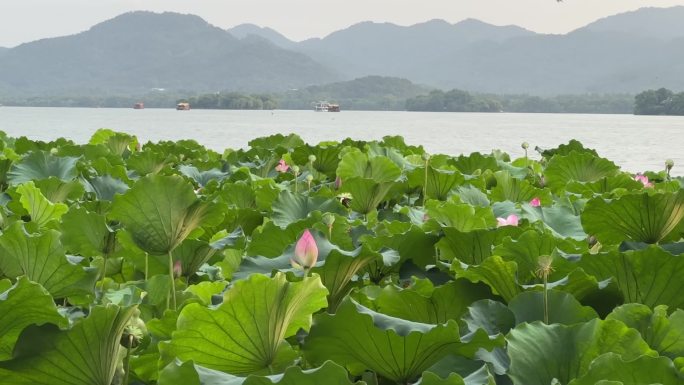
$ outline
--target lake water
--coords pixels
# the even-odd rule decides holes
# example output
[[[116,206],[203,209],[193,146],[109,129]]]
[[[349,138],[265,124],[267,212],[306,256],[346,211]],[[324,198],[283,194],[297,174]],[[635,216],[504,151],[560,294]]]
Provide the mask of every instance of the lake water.
[[[84,144],[97,128],[109,128],[137,135],[142,141],[193,139],[215,150],[245,147],[251,138],[279,133],[295,133],[311,144],[329,140],[339,140],[349,137],[356,139],[379,139],[386,135],[402,135],[409,144],[423,145],[430,153],[445,153],[455,155],[474,152],[486,152],[499,148],[517,157],[524,155],[520,145],[524,140],[530,144],[530,156],[535,157],[533,147],[550,148],[573,139],[579,140],[628,171],[662,170],[665,160],[671,157],[675,162],[674,174],[684,175],[684,117],[659,117],[624,115],[552,114],[382,112],[346,111],[339,113],[318,113],[311,111],[253,111],[145,109],[29,108],[0,107],[0,129],[12,136],[26,136],[32,139],[48,140],[60,137],[70,138]]]

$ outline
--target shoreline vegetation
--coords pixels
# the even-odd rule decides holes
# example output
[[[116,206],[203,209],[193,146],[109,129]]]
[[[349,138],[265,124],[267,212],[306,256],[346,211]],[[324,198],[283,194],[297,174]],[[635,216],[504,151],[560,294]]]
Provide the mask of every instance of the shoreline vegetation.
[[[627,94],[587,94],[544,96],[520,94],[490,94],[470,92],[458,89],[445,91],[415,84],[405,79],[376,76],[370,76],[354,80],[271,93],[222,92],[200,93],[184,91],[155,90],[143,95],[103,95],[96,92],[75,96],[57,95],[17,97],[0,96],[0,105],[23,107],[84,107],[129,108],[142,101],[146,108],[174,108],[178,102],[188,102],[192,109],[263,110],[304,110],[312,108],[313,101],[324,100],[340,104],[342,110],[375,111],[471,112],[556,113],[624,114],[647,115],[684,115],[684,92],[676,93],[668,89],[646,90],[637,95]]]

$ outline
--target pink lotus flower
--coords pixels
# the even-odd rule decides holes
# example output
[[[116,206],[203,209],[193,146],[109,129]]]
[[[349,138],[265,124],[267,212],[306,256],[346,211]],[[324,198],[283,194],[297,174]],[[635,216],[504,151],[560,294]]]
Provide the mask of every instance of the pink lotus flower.
[[[318,249],[314,238],[308,229],[307,229],[296,243],[294,253],[294,259],[291,259],[291,265],[295,268],[307,270],[314,266],[318,257]]]
[[[638,181],[642,183],[644,187],[653,187],[653,183],[650,182],[647,176],[641,174],[637,174],[636,176],[635,174],[634,180]]]
[[[275,168],[276,171],[282,173],[284,173],[288,171],[289,170],[289,166],[282,158],[278,163],[278,164]]]
[[[535,207],[540,207],[541,205],[541,201],[539,197],[535,197],[529,202],[530,206]]]
[[[497,227],[508,226],[518,226],[519,220],[518,216],[514,214],[510,214],[507,218],[497,218]]]

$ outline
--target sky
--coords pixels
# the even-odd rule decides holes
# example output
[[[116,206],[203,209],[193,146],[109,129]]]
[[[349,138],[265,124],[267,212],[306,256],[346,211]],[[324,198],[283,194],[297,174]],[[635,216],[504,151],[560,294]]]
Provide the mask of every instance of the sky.
[[[684,0],[565,0],[560,3],[554,0],[343,0],[337,1],[317,0],[0,0],[0,47],[9,47],[42,38],[74,34],[88,29],[93,25],[128,11],[138,10],[163,11],[172,11],[199,15],[212,24],[226,29],[242,23],[250,23],[273,28],[293,40],[302,40],[312,37],[320,37],[362,21],[390,22],[401,25],[409,25],[433,19],[443,19],[454,23],[467,18],[474,18],[496,25],[515,24],[539,33],[565,33],[603,17],[644,7],[666,7],[684,4]]]

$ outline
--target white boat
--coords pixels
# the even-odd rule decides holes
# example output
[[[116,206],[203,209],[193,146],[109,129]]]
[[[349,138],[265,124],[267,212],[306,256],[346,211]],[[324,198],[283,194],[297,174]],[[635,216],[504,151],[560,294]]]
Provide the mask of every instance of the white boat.
[[[312,102],[314,111],[319,112],[340,112],[340,108],[339,104],[333,104],[326,101],[320,101],[318,102],[313,103]]]

